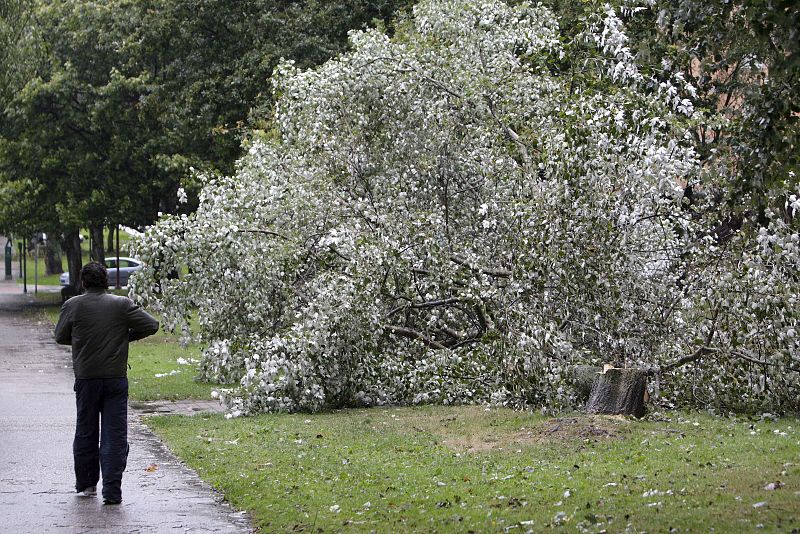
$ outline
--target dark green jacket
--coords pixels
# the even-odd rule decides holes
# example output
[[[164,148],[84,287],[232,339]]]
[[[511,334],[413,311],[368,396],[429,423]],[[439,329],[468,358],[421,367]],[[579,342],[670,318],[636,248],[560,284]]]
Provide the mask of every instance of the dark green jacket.
[[[128,298],[109,294],[105,290],[92,288],[82,295],[71,298],[63,304],[58,323],[55,329],[55,338],[57,343],[72,346],[73,367],[76,378],[82,379],[93,378],[121,378],[127,376],[128,347],[129,342],[157,333],[159,322]]]

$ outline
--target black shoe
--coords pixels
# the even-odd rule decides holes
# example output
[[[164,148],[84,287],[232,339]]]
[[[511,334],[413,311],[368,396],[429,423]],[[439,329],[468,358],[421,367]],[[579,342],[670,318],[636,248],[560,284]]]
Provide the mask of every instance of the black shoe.
[[[117,505],[121,504],[122,500],[120,499],[114,499],[104,498],[103,503],[105,505]]]

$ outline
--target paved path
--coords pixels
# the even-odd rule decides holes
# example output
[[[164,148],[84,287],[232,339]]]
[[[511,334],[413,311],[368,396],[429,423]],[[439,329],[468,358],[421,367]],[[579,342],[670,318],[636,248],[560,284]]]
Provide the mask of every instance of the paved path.
[[[0,532],[16,533],[79,532],[128,533],[193,532],[250,532],[250,524],[246,516],[221,502],[221,497],[200,481],[196,474],[181,464],[140,421],[137,413],[131,412],[129,440],[131,447],[127,470],[123,478],[123,503],[119,506],[103,506],[101,498],[79,498],[75,496],[71,448],[75,416],[72,369],[69,348],[54,345],[45,325],[37,325],[23,315],[24,296],[0,293]],[[146,469],[153,464],[157,466],[156,471]]]

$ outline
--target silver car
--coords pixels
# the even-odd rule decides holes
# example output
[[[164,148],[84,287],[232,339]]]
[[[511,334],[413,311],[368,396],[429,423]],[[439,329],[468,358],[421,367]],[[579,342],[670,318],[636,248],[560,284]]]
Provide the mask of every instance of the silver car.
[[[120,286],[127,286],[128,280],[132,273],[141,268],[141,261],[135,258],[123,257],[119,257],[119,272]],[[117,257],[106,258],[105,263],[108,273],[108,280],[110,289],[116,287],[117,277]],[[69,273],[65,272],[60,277],[60,286],[69,286]]]

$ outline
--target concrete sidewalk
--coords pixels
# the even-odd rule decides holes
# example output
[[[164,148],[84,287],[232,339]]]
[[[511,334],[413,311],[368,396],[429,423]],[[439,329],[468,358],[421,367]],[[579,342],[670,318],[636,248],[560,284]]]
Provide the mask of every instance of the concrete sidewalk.
[[[123,478],[123,503],[119,506],[103,506],[101,498],[78,498],[75,494],[71,451],[75,417],[73,379],[69,349],[55,345],[46,326],[35,324],[22,313],[28,299],[0,292],[0,519],[0,532],[28,533],[63,532],[149,533],[154,532],[250,532],[249,518],[222,502],[221,496],[200,481],[196,474],[181,464],[141,422],[136,411],[129,411],[131,448],[127,470]]]

